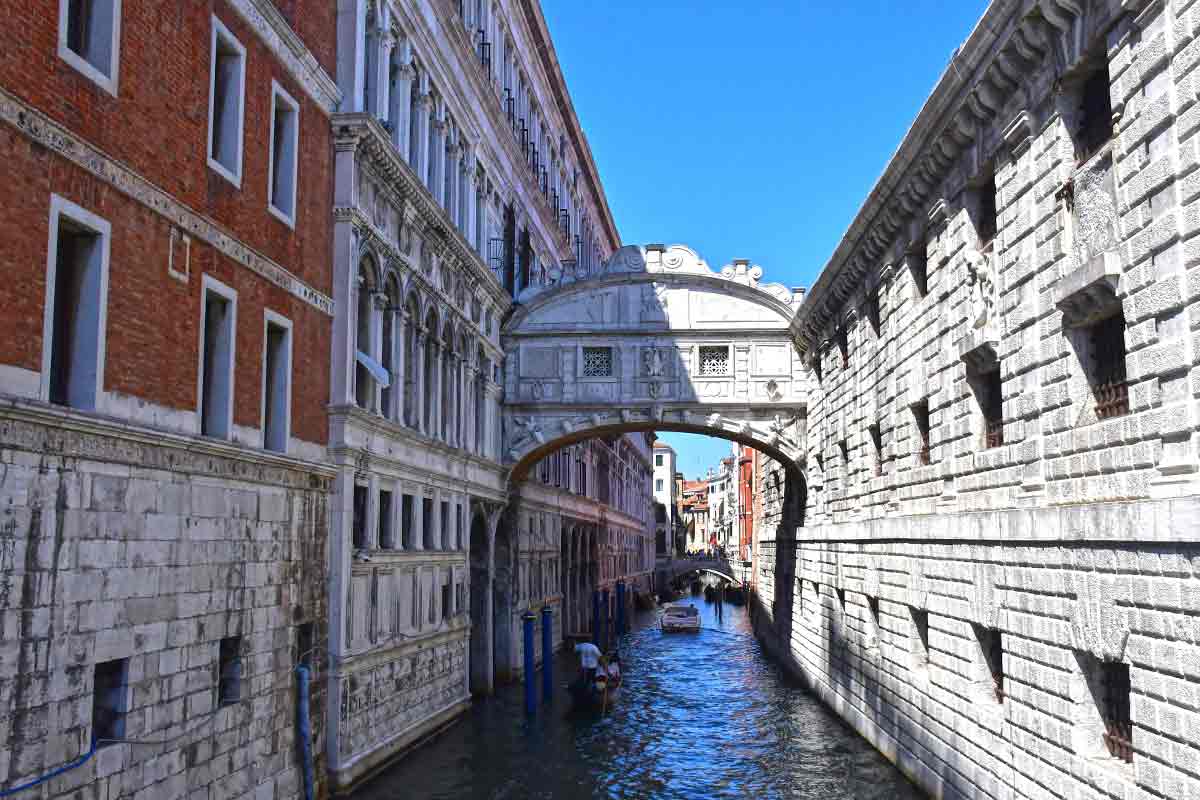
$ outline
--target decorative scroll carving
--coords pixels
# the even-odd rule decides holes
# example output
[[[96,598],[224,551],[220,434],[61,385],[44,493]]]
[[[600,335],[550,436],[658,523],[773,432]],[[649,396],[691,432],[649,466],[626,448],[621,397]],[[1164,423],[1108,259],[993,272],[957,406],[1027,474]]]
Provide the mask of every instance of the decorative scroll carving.
[[[970,290],[971,306],[971,323],[973,328],[980,329],[987,325],[994,315],[997,303],[998,286],[993,255],[969,248],[964,254],[968,286]]]

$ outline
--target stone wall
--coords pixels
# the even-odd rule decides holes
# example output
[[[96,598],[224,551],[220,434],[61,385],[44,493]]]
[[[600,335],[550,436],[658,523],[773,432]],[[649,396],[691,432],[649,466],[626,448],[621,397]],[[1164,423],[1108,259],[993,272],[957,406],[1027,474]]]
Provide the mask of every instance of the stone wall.
[[[301,784],[296,744],[296,665],[302,657],[323,670],[328,499],[331,471],[219,443],[166,435],[77,415],[8,403],[0,409],[0,606],[4,635],[0,645],[0,695],[9,711],[0,722],[0,773],[7,788],[43,774],[88,752],[93,736],[96,665],[124,658],[126,686],[119,690],[126,721],[120,738],[150,742],[102,744],[94,757],[28,796],[127,797],[240,796],[295,797]],[[240,660],[240,687],[223,704],[218,696],[222,640],[231,640]],[[325,729],[322,682],[313,682],[310,696],[318,777],[324,772],[320,751]],[[306,627],[308,653],[300,653],[302,625]]]
[[[764,533],[757,555],[757,623],[764,640],[840,714],[935,797],[1189,798],[1200,794],[1197,598],[1198,441],[1195,223],[1197,3],[996,0],[959,51],[793,322],[797,344],[813,371],[807,412],[804,525]],[[782,507],[767,496],[763,517]]]

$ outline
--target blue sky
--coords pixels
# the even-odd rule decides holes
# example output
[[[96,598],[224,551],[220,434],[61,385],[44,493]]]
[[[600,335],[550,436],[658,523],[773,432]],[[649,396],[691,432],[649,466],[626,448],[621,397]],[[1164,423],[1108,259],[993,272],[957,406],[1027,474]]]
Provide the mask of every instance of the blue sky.
[[[950,59],[983,12],[987,0],[764,0],[753,4],[714,0],[541,0],[578,116],[590,143],[619,232],[625,243],[688,243],[715,269],[742,256],[764,267],[764,280],[806,286],[813,282]],[[692,478],[729,451],[725,441],[664,434],[680,454],[683,471]]]

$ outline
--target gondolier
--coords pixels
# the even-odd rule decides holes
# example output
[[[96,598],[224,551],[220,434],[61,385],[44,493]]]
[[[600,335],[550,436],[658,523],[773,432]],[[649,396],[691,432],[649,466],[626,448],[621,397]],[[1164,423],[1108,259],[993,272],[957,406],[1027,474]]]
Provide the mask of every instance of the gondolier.
[[[578,655],[580,659],[580,668],[582,676],[589,682],[594,680],[602,653],[597,646],[589,642],[583,642],[575,645],[575,651]]]

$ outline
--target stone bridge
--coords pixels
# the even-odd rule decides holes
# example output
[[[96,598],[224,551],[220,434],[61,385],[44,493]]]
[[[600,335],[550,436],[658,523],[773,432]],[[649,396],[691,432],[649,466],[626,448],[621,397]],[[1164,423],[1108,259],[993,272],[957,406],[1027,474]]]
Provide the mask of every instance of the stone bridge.
[[[741,259],[715,272],[692,250],[682,245],[625,246],[593,274],[561,277],[556,284],[528,289],[501,331],[505,354],[505,406],[503,414],[503,457],[510,466],[510,482],[516,485],[539,459],[564,446],[586,438],[642,430],[667,430],[707,434],[751,445],[791,468],[802,460],[807,373],[790,339],[789,326],[804,295],[779,284],[761,284],[762,269]]]
[[[665,574],[669,581],[692,572],[707,572],[729,581],[732,585],[741,586],[743,582],[733,575],[736,570],[726,558],[709,558],[705,559],[676,559],[656,566],[656,573]]]

